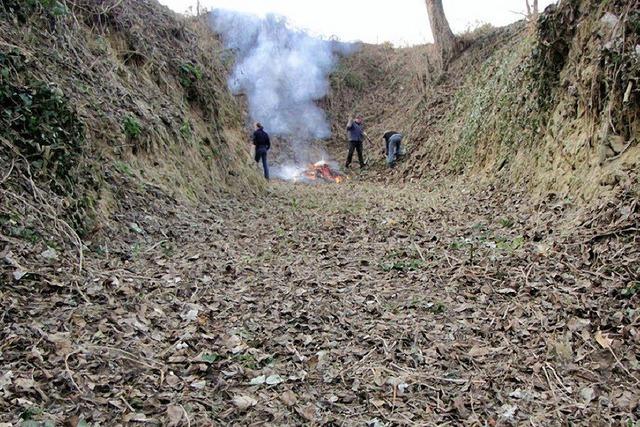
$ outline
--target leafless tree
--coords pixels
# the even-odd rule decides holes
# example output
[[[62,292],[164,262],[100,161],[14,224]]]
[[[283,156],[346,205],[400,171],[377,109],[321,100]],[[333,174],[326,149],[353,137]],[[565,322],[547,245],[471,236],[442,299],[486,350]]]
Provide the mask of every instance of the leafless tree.
[[[527,18],[531,20],[533,20],[537,18],[539,14],[539,1],[537,0],[533,0],[533,5],[530,4],[529,0],[526,0],[527,14]]]
[[[425,0],[429,17],[430,24],[436,47],[438,49],[443,69],[446,69],[449,63],[458,53],[460,49],[460,44],[452,32],[444,11],[442,0]]]

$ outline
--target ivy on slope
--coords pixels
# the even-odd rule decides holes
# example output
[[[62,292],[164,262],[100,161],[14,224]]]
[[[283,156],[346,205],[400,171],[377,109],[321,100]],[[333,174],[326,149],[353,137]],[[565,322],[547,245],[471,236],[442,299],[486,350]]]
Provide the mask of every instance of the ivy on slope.
[[[54,85],[28,77],[28,68],[22,55],[17,52],[0,52],[0,136],[3,140],[3,145],[11,147],[13,154],[25,160],[28,167],[24,174],[52,191],[55,195],[65,199],[65,211],[64,215],[79,233],[85,231],[89,221],[92,199],[86,190],[96,187],[96,178],[91,165],[83,164],[86,141],[84,127],[62,91]]]

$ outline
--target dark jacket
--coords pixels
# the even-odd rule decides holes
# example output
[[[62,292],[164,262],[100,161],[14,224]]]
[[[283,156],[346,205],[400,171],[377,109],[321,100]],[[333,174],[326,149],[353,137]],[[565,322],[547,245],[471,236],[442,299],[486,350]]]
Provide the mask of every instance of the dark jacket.
[[[349,141],[359,142],[363,141],[364,133],[363,125],[357,123],[357,122],[353,121],[347,128]]]
[[[256,147],[256,149],[260,149],[261,148],[269,150],[270,148],[270,140],[268,134],[262,129],[257,129],[253,134],[253,143]]]
[[[387,143],[388,143],[392,135],[399,133],[395,131],[389,131],[384,134],[383,137]]]

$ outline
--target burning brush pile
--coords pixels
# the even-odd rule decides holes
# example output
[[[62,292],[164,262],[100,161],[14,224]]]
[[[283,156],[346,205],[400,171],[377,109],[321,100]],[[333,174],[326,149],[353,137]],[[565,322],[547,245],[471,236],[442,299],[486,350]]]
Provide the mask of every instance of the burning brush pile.
[[[274,168],[274,176],[287,181],[311,183],[340,183],[345,181],[348,177],[341,172],[329,162],[323,160],[315,163],[310,163],[305,166],[294,166],[290,165],[277,167]]]
[[[323,160],[309,165],[308,164],[307,168],[300,173],[299,179],[304,180],[315,181],[322,180],[320,181],[340,183],[342,182],[347,178],[342,173],[334,169],[326,162]]]

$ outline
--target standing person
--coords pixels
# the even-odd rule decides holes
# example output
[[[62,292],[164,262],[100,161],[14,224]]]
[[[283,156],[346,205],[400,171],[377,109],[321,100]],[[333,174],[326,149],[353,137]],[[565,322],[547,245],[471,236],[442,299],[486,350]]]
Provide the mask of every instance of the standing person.
[[[354,150],[357,151],[360,168],[363,168],[365,164],[363,157],[363,140],[365,136],[363,119],[362,115],[357,115],[355,119],[356,120],[350,119],[346,128],[348,133],[349,145],[349,149],[345,167],[349,169],[350,163],[351,165]]]
[[[263,167],[265,179],[269,180],[269,170],[267,160],[267,153],[271,146],[270,141],[269,135],[264,131],[263,125],[258,121],[255,125],[255,129],[252,140],[255,147],[255,160],[258,164],[261,160]]]
[[[403,137],[401,133],[394,131],[388,131],[382,136],[385,141],[385,153],[387,157],[387,164],[390,168],[394,166],[398,156],[401,152],[401,144]]]

